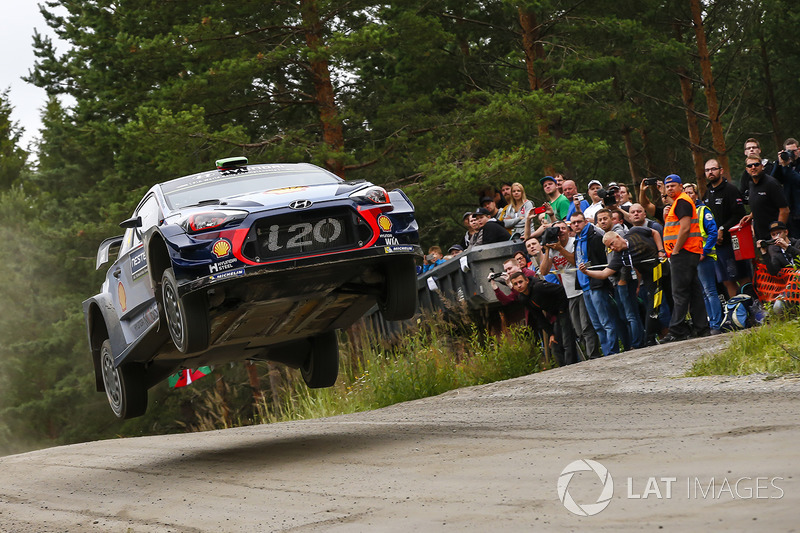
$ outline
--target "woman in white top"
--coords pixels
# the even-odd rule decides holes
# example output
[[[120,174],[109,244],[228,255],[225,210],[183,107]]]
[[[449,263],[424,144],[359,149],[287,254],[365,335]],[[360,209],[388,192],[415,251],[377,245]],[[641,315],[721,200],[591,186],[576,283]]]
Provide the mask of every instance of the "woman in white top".
[[[506,228],[512,234],[517,233],[522,234],[524,230],[526,214],[533,209],[533,203],[527,199],[524,188],[520,183],[516,182],[511,185],[511,200],[508,205],[505,215],[502,222]]]

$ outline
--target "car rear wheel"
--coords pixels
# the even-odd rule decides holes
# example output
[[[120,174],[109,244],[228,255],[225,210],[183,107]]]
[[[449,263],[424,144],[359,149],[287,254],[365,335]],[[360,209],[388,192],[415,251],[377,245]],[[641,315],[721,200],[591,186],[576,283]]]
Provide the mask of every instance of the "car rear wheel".
[[[339,354],[338,341],[335,330],[315,336],[311,340],[311,350],[305,361],[300,368],[302,377],[309,388],[321,388],[333,386],[338,376],[339,364]]]
[[[383,297],[379,302],[379,307],[385,320],[404,320],[412,318],[416,312],[417,302],[417,279],[413,258],[403,258],[393,262],[387,263],[385,271],[386,279]]]
[[[101,364],[104,387],[112,410],[118,418],[127,419],[143,415],[147,407],[147,389],[144,369],[141,365],[129,363],[115,367],[110,341],[106,338],[101,347]]]
[[[167,326],[173,342],[178,350],[183,353],[192,353],[204,350],[209,345],[209,325],[208,314],[205,296],[202,292],[191,293],[183,297],[179,297],[177,282],[172,267],[164,271],[162,278],[162,297]]]

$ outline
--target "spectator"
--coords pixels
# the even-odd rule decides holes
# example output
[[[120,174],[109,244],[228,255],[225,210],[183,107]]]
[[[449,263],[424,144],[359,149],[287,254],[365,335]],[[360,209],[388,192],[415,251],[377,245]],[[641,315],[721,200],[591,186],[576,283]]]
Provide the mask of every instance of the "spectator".
[[[525,225],[525,218],[527,213],[533,211],[533,203],[527,199],[524,188],[520,183],[516,182],[512,184],[511,195],[511,201],[506,209],[502,223],[511,234],[517,233],[522,235]]]
[[[706,312],[708,317],[711,335],[721,334],[722,308],[717,290],[716,267],[716,258],[717,226],[712,212],[698,197],[697,186],[692,183],[683,184],[683,190],[694,202],[696,209],[703,242],[703,248],[698,267],[698,273],[703,289]]]
[[[463,213],[462,222],[463,226],[467,229],[463,239],[463,244],[464,248],[469,247],[473,236],[477,231],[477,221],[473,220],[473,213],[470,211]]]
[[[620,272],[626,267],[633,268],[638,272],[647,296],[645,331],[648,346],[656,343],[656,335],[660,329],[658,318],[658,308],[664,303],[673,306],[671,294],[669,264],[660,262],[664,255],[654,239],[658,232],[640,226],[634,226],[628,233],[625,238],[612,231],[605,234],[602,242],[614,252],[608,265],[602,270],[592,270],[585,264],[578,265],[582,273],[594,279],[606,279],[615,273]]]
[[[448,253],[445,257],[445,259],[450,259],[458,255],[464,251],[464,250],[462,246],[458,244],[454,244],[448,249]]]
[[[517,301],[522,302],[525,306],[529,326],[534,325],[545,332],[548,344],[555,353],[560,365],[569,365],[577,362],[577,354],[572,326],[569,320],[567,298],[562,286],[535,279],[530,279],[521,272],[515,272],[509,276],[513,289],[511,295],[507,295],[501,291],[493,279],[490,283],[498,300],[505,305]]]
[[[629,211],[630,221],[633,227],[645,227],[650,229],[654,229],[661,235],[663,235],[663,226],[654,220],[648,219],[644,208],[640,203],[635,203],[630,206]],[[663,249],[663,246],[659,247]]]
[[[502,197],[502,207],[500,204],[496,204],[500,210],[497,217],[496,217],[498,221],[502,221],[505,216],[506,210],[511,200],[511,188],[512,184],[509,182],[503,182],[500,189],[500,193]]]
[[[471,238],[470,245],[482,245],[505,241],[509,240],[510,236],[501,223],[494,220],[490,220],[489,211],[483,208],[478,208],[473,214],[472,218],[474,223],[473,227],[476,231]]]
[[[790,216],[787,225],[789,232],[789,236],[796,238],[800,238],[800,156],[800,150],[798,147],[797,140],[793,138],[789,138],[784,143],[784,150],[779,153],[777,163],[774,168],[772,174],[783,186],[784,193],[790,210]]]
[[[565,219],[569,220],[572,214],[577,211],[582,212],[590,206],[589,202],[584,199],[582,195],[578,195],[578,190],[574,180],[565,180],[562,187],[564,196],[568,199],[570,203],[568,211]]]
[[[709,336],[710,332],[703,295],[703,288],[698,275],[699,260],[703,252],[703,243],[696,209],[692,200],[683,190],[681,178],[675,174],[671,174],[664,179],[666,191],[672,202],[665,219],[664,242],[666,253],[670,261],[672,284],[672,297],[674,304],[668,333],[660,342],[665,343],[687,339],[691,332],[686,322],[687,311],[691,313],[695,335],[699,337]]]
[[[537,273],[528,267],[525,261],[520,262],[516,257],[506,259],[503,263],[503,268],[505,275],[500,278],[510,289],[511,285],[509,276],[515,272],[520,271],[529,278],[537,278]]]
[[[559,236],[557,241],[544,246],[541,267],[541,271],[550,272],[553,268],[560,277],[568,299],[570,316],[577,338],[583,340],[586,357],[591,359],[598,358],[600,354],[599,340],[588,313],[583,297],[583,291],[578,287],[576,274],[574,253],[575,243],[575,237],[570,235],[570,231],[565,221],[558,221],[553,225],[559,228]]]
[[[741,224],[752,221],[755,238],[759,240],[769,238],[769,226],[772,221],[778,220],[787,225],[789,217],[789,209],[781,186],[776,179],[764,173],[762,160],[754,154],[746,158],[746,168],[751,180],[750,182],[749,201],[751,213],[741,219]]]
[[[598,335],[604,355],[610,355],[619,352],[617,332],[614,323],[610,298],[611,284],[606,280],[593,279],[578,271],[577,278],[579,286],[583,291],[583,298],[591,321]],[[570,221],[572,229],[576,233],[575,250],[575,264],[600,265],[606,263],[606,254],[601,235],[592,224],[587,223],[583,214],[574,213]]]
[[[534,272],[540,278],[551,283],[560,284],[561,282],[557,275],[550,272],[549,269],[544,269],[540,268],[543,260],[543,249],[538,238],[534,237],[530,237],[524,241],[529,260],[527,264],[528,268]],[[521,252],[517,252],[519,255]]]
[[[769,227],[771,241],[759,240],[757,244],[762,250],[764,254],[764,261],[767,268],[768,272],[774,276],[778,274],[780,270],[786,267],[795,268],[794,263],[797,258],[800,257],[800,239],[789,238],[787,225],[780,221],[773,221]]]
[[[607,278],[613,286],[613,298],[616,310],[617,322],[617,329],[625,349],[644,347],[644,329],[639,313],[638,296],[637,298],[638,281],[634,279],[632,271],[626,268],[619,272],[612,275]],[[596,212],[597,226],[605,232],[612,231],[612,212],[604,208]],[[612,250],[606,248],[607,264]],[[616,232],[624,237],[624,233]]]
[[[540,179],[540,183],[546,196],[546,200],[550,205],[554,213],[555,218],[562,220],[566,217],[569,207],[569,200],[562,194],[558,191],[556,179],[551,176],[546,176]]]
[[[480,206],[487,210],[489,213],[490,217],[496,220],[500,212],[496,203],[495,199],[486,196],[481,198]]]
[[[557,187],[558,191],[563,194],[563,183],[565,180],[564,176],[560,173],[559,174],[558,172],[554,174],[555,181],[556,179]]]
[[[442,252],[441,248],[438,246],[431,246],[428,251],[428,254],[424,257],[424,261],[422,269],[422,273],[425,273],[439,265],[445,262]]]
[[[744,144],[744,152],[745,158],[752,156],[761,161],[766,174],[771,175],[773,170],[773,164],[766,159],[762,159],[762,153],[759,141],[754,138],[748,138]],[[741,174],[739,189],[743,195],[743,199],[745,204],[749,203],[749,187],[752,180],[746,167]]]
[[[587,222],[594,222],[596,213],[599,209],[603,208],[602,200],[598,194],[598,191],[602,188],[602,184],[597,180],[591,180],[588,185],[588,195],[591,201],[591,205],[582,212]]]
[[[716,276],[726,288],[728,297],[732,297],[739,293],[739,286],[743,286],[752,279],[752,270],[749,262],[744,260],[736,261],[730,234],[730,229],[738,224],[745,215],[744,200],[739,190],[723,176],[721,167],[716,159],[709,159],[705,164],[705,172],[709,185],[704,197],[704,202],[712,212],[717,226],[717,239],[716,250],[717,254],[716,271]]]
[[[663,181],[653,178],[642,180],[640,185],[639,198],[639,202],[643,207],[647,216],[652,217],[663,224],[664,203],[668,197],[665,190]]]
[[[618,185],[619,188],[617,192],[617,204],[622,210],[628,211],[633,202],[631,194],[627,185],[623,184]]]

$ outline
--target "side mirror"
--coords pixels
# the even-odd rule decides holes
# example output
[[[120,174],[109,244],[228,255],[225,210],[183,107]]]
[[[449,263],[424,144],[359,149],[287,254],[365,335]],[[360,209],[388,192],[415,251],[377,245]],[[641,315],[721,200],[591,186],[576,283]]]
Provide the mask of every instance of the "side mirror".
[[[137,228],[142,226],[142,221],[141,217],[137,216],[138,217],[133,217],[124,221],[119,224],[120,227],[125,228]]]

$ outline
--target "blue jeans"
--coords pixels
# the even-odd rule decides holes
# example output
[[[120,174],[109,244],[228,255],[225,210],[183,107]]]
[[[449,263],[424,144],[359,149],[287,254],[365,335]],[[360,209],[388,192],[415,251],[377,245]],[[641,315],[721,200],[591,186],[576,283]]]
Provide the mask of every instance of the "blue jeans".
[[[614,324],[615,319],[614,314],[614,310],[608,301],[609,297],[607,293],[602,289],[596,290],[584,290],[583,296],[590,319],[599,337],[602,350],[604,355],[610,355],[618,353],[619,349],[616,331]]]
[[[716,260],[706,257],[698,264],[698,275],[703,288],[705,306],[709,320],[709,325],[710,329],[720,330],[722,318],[722,310],[716,284]]]
[[[620,305],[621,310],[624,314],[631,341],[630,341],[632,348],[641,348],[644,344],[644,329],[639,311],[638,299],[636,293],[636,281],[632,281],[625,285],[615,285],[616,300]]]

